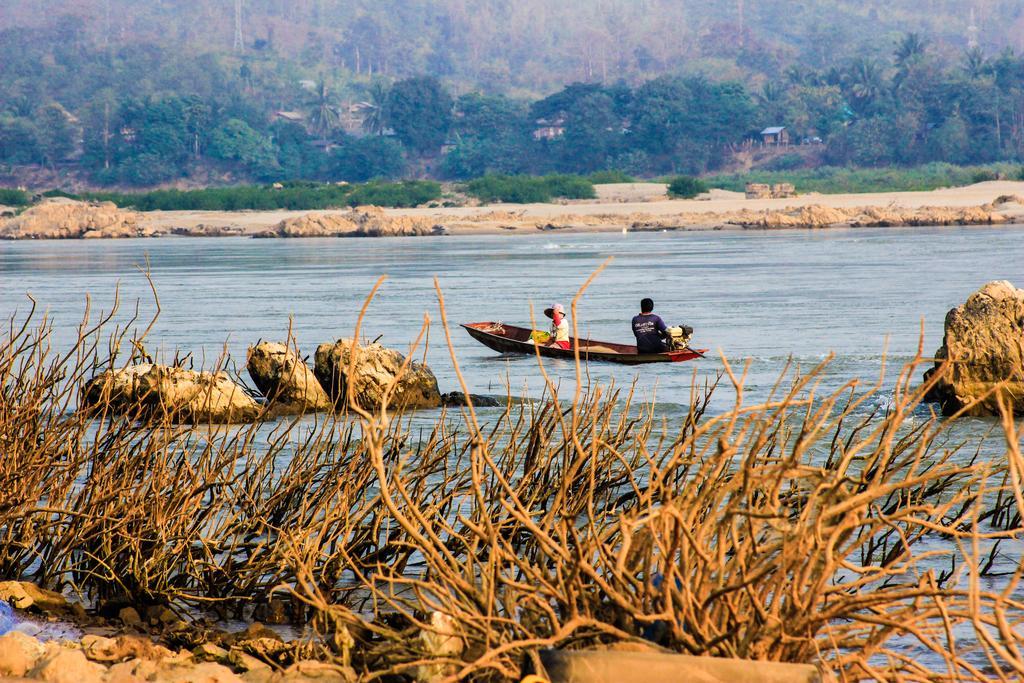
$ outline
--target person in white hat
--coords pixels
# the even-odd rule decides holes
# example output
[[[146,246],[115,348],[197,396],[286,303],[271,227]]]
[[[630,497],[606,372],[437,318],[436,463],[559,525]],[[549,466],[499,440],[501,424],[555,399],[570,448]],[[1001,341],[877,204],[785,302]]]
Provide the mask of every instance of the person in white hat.
[[[552,322],[551,331],[551,344],[566,350],[571,349],[569,338],[569,328],[567,320],[565,316],[565,310],[562,304],[555,303],[543,311],[547,317],[551,318]]]

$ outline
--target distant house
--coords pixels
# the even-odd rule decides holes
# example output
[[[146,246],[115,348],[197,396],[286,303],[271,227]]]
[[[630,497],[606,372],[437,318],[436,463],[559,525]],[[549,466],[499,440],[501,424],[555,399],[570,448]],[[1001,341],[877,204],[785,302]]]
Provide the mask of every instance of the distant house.
[[[785,146],[789,144],[790,140],[789,133],[785,127],[778,126],[776,127],[770,127],[765,129],[760,133],[764,146]]]
[[[565,118],[560,116],[558,118],[552,119],[537,119],[535,122],[536,127],[533,133],[533,138],[538,141],[543,140],[553,140],[562,137],[565,133]]]
[[[300,123],[305,120],[305,116],[301,112],[287,111],[277,111],[274,115],[275,119],[291,122]]]

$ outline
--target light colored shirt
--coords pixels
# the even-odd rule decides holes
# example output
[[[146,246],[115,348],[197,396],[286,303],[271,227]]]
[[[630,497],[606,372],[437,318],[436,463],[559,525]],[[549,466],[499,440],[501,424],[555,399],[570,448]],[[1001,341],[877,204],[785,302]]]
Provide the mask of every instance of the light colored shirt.
[[[552,339],[557,342],[569,342],[569,327],[566,317],[562,316],[558,323],[552,321],[551,332]]]

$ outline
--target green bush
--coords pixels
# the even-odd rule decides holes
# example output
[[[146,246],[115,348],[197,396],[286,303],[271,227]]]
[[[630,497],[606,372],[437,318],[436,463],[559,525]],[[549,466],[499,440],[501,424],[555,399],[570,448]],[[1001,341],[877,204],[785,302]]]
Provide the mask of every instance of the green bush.
[[[597,197],[593,185],[589,179],[571,175],[549,175],[540,177],[520,175],[509,176],[505,175],[487,175],[473,180],[466,184],[465,189],[468,194],[484,202],[531,203],[546,203],[557,197],[572,199],[587,199]]]
[[[799,154],[794,153],[790,153],[778,157],[770,161],[764,168],[770,171],[786,171],[798,169],[805,165],[805,158]]]
[[[217,211],[260,210],[309,210],[332,209],[367,204],[389,207],[411,207],[439,198],[441,194],[440,184],[430,181],[411,181],[391,183],[377,181],[360,185],[311,183],[306,181],[291,181],[279,187],[267,186],[241,186],[183,191],[179,190],[159,190],[142,193],[119,193],[105,192],[84,194],[81,198],[100,201],[111,201],[119,206],[144,211],[200,210]]]
[[[607,184],[630,183],[637,182],[635,178],[619,170],[605,170],[592,173],[586,177],[594,184]]]
[[[357,186],[348,197],[349,206],[372,205],[387,207],[410,208],[438,199],[441,195],[441,188],[439,183],[432,181],[405,181],[400,183],[372,182]]]
[[[30,195],[26,192],[22,190],[10,188],[0,188],[0,205],[13,206],[24,206],[30,203],[31,199]]]
[[[971,176],[972,184],[998,180],[999,178],[999,174],[993,170],[985,168],[987,169],[980,169],[972,173]]]
[[[710,187],[742,192],[747,183],[792,183],[799,192],[817,192],[826,194],[913,191],[930,191],[938,188],[962,186],[1000,177],[1014,177],[1021,170],[1019,166],[1003,163],[999,163],[982,166],[959,166],[942,162],[936,162],[915,167],[854,168],[827,166],[816,168],[787,171],[754,171],[749,173],[712,176],[705,179]]]
[[[546,186],[540,178],[531,176],[486,175],[471,181],[466,185],[466,192],[472,196],[484,202],[533,203],[541,203],[550,201],[551,195]]]
[[[689,199],[707,191],[708,187],[704,181],[690,176],[679,176],[670,180],[668,187],[668,194],[672,197],[676,198]]]
[[[573,175],[547,175],[542,178],[551,196],[569,199],[591,199],[596,198],[596,192],[592,181],[584,177]]]
[[[41,197],[48,198],[65,198],[77,200],[82,198],[79,195],[55,188],[43,192]]]

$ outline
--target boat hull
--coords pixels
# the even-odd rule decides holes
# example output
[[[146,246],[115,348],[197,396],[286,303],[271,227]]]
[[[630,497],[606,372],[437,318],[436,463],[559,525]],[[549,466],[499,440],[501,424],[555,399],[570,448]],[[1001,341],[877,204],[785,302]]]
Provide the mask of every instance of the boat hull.
[[[568,359],[575,359],[575,348],[579,348],[580,360],[607,362],[629,365],[636,365],[656,363],[675,363],[691,361],[703,357],[707,350],[697,350],[689,349],[661,353],[639,354],[635,346],[587,340],[578,341],[570,337],[571,348],[567,350],[559,347],[542,344],[536,345],[530,341],[532,330],[494,322],[481,322],[461,325],[471,336],[485,346],[501,353],[539,354],[545,357]]]

